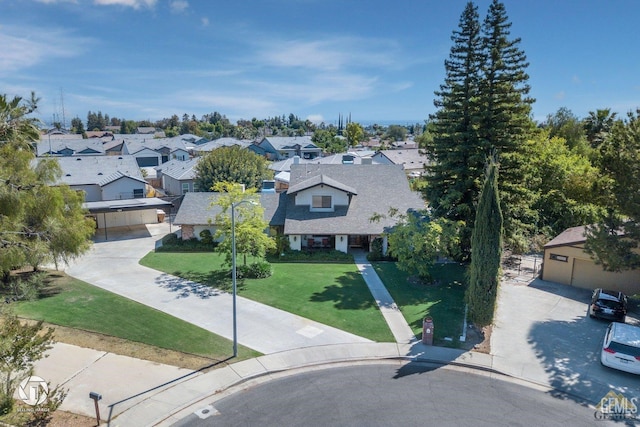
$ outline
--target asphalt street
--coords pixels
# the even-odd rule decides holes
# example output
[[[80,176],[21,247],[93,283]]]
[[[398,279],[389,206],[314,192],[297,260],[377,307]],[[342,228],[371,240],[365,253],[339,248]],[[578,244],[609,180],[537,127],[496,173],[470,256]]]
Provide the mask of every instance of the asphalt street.
[[[255,425],[266,426],[307,426],[312,425],[351,426],[422,426],[426,425],[449,426],[473,425],[480,426],[510,425],[515,426],[601,426],[614,425],[609,421],[596,420],[593,409],[529,386],[525,386],[491,375],[450,368],[435,368],[419,363],[394,362],[324,369],[288,376],[248,388],[202,407],[200,411],[179,422],[175,426],[186,427]]]

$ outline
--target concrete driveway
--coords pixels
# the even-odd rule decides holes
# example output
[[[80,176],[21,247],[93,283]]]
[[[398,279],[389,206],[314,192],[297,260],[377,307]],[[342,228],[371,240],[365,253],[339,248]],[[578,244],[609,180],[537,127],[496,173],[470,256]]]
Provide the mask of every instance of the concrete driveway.
[[[497,311],[491,338],[491,347],[494,358],[493,367],[504,373],[549,386],[575,396],[579,402],[583,399],[592,404],[596,403],[612,389],[628,398],[640,397],[640,376],[626,373],[603,367],[599,361],[601,347],[608,322],[590,318],[586,312],[592,291],[544,281],[537,279],[524,281],[516,277],[502,282],[499,294]],[[627,323],[640,324],[637,313],[627,316]]]
[[[109,231],[106,240],[104,235],[99,234],[91,251],[72,263],[66,270],[69,275],[125,297],[149,306],[201,327],[226,338],[232,339],[232,294],[217,290],[142,266],[138,262],[144,255],[153,250],[159,239],[169,232],[169,224],[161,223]],[[335,344],[372,342],[368,339],[238,296],[237,304],[238,340],[240,344],[266,354],[306,347]]]

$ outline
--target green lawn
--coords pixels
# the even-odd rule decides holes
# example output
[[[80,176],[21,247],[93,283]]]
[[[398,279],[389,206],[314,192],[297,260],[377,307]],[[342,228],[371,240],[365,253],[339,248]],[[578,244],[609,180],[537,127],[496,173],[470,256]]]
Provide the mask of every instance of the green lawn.
[[[51,272],[48,277],[49,283],[42,298],[34,301],[19,302],[13,305],[16,313],[20,316],[63,326],[87,330],[164,348],[202,356],[222,361],[232,354],[232,342],[201,328],[167,314],[57,272]],[[239,346],[239,359],[256,357],[261,353]]]
[[[407,280],[410,275],[398,269],[395,263],[387,262],[378,262],[373,264],[376,271],[390,293],[417,337],[421,339],[423,320],[427,315],[433,317],[434,327],[434,339],[438,345],[456,345],[462,332],[464,315],[465,267],[458,264],[436,264],[432,269],[432,276],[438,285],[430,285],[420,284]],[[453,342],[449,343],[443,339],[447,337],[453,338]]]
[[[265,279],[247,279],[238,281],[238,293],[245,297],[379,342],[393,342],[393,336],[380,312],[363,279],[353,263],[273,263],[273,276]],[[223,289],[230,289],[230,268],[222,266],[220,255],[213,253],[159,253],[151,252],[139,262],[143,265],[171,274]],[[240,255],[237,262],[243,262]]]

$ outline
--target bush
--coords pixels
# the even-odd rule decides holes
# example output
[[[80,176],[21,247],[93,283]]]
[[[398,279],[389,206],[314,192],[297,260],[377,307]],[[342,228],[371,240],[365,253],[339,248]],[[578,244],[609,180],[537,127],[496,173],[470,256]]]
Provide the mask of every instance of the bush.
[[[333,262],[348,263],[353,262],[353,255],[336,250],[326,251],[301,251],[289,250],[284,252],[282,256],[270,258],[272,262]]]
[[[258,262],[247,265],[243,265],[237,266],[237,278],[251,278],[258,279],[270,277],[272,275],[272,271],[270,263],[266,262]]]
[[[195,237],[188,240],[183,240],[177,237],[176,233],[171,233],[162,238],[162,245],[156,248],[156,252],[213,252],[217,246],[217,242],[214,242],[212,238],[208,244],[206,240],[199,240]],[[204,231],[209,231],[205,230],[201,233],[201,237]]]
[[[200,240],[203,244],[208,245],[210,245],[214,243],[213,237],[210,231],[211,230],[205,229],[199,233],[201,239]]]

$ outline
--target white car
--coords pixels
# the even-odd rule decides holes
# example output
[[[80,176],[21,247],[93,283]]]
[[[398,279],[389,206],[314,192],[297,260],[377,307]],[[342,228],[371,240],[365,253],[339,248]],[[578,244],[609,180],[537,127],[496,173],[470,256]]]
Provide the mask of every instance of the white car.
[[[636,374],[640,374],[640,327],[635,326],[623,323],[613,322],[608,327],[604,338],[603,347],[601,353],[601,362],[604,366],[623,371]]]

